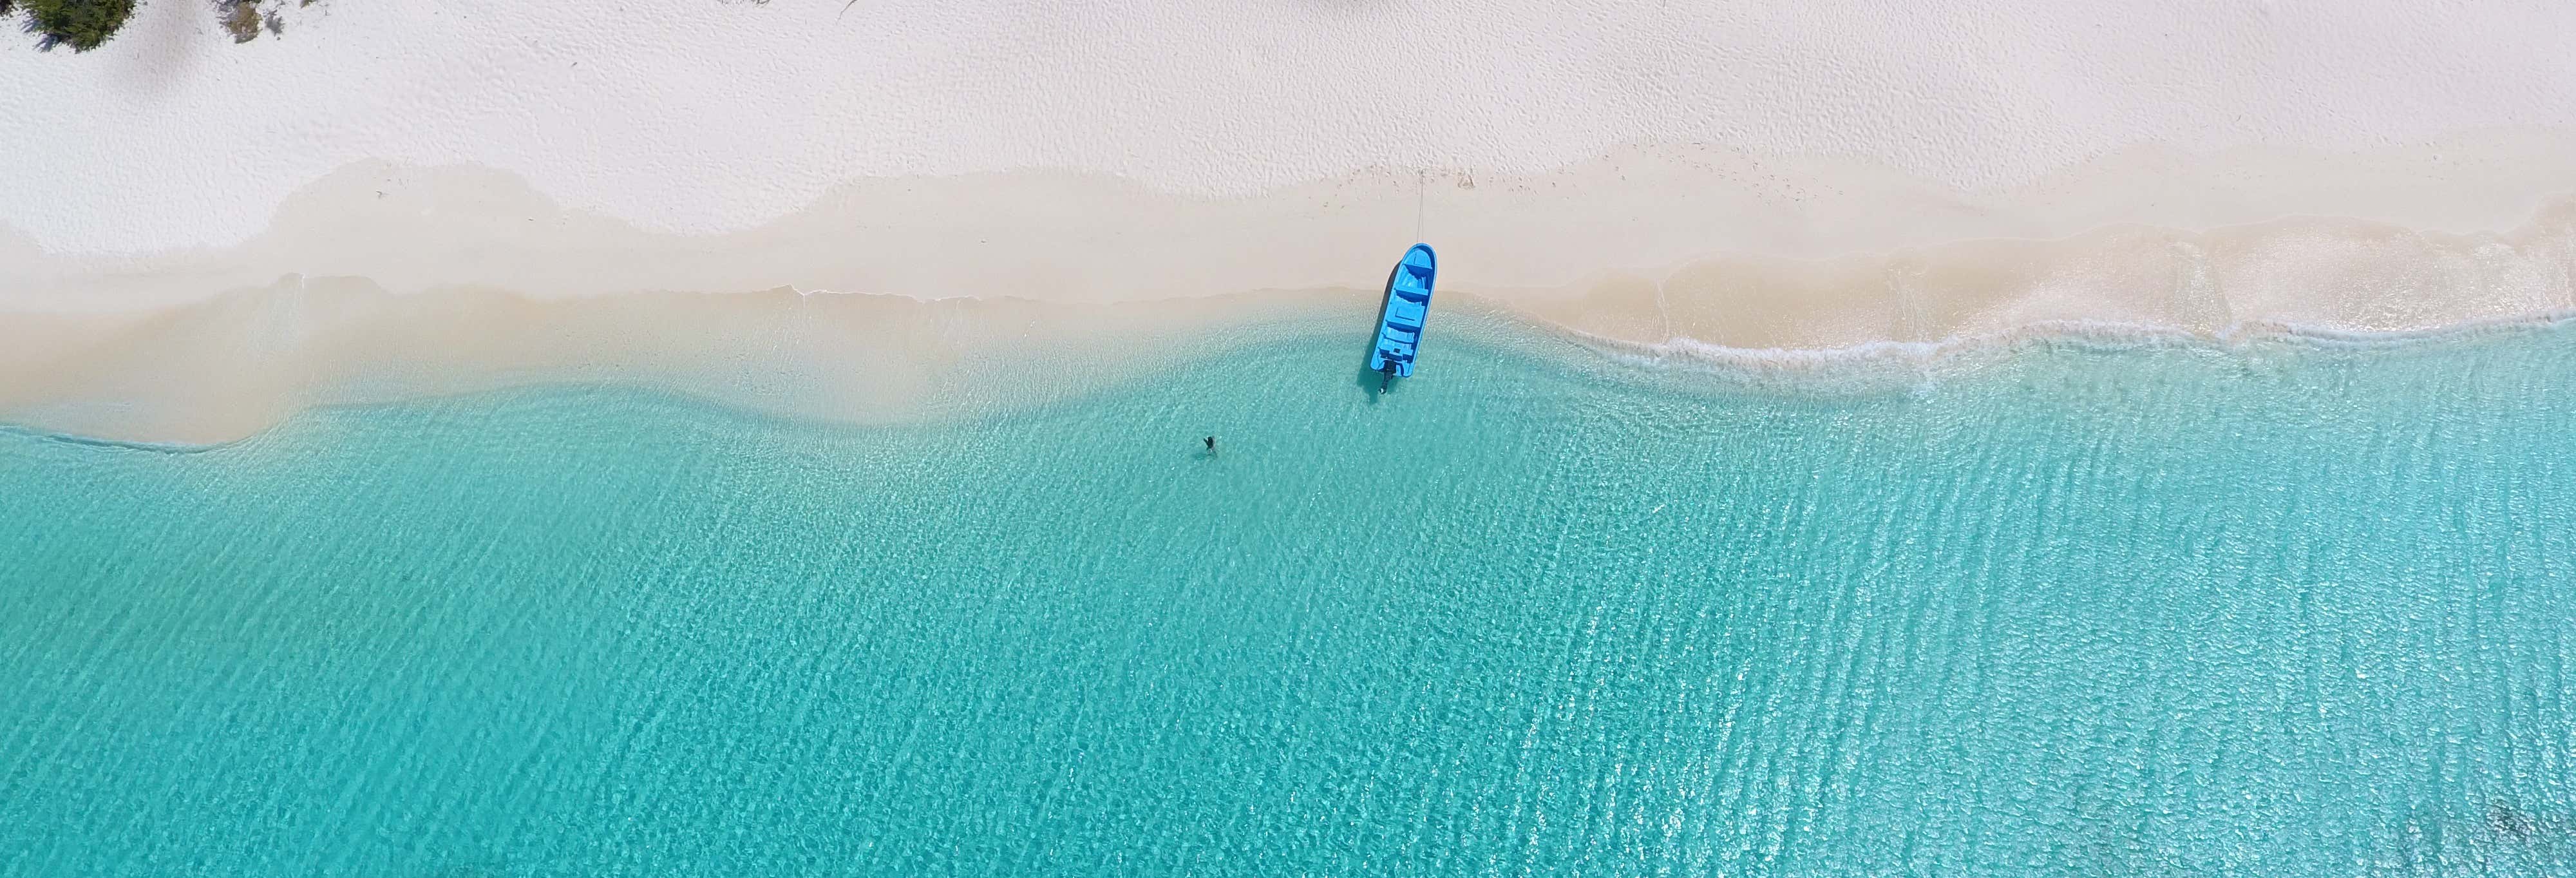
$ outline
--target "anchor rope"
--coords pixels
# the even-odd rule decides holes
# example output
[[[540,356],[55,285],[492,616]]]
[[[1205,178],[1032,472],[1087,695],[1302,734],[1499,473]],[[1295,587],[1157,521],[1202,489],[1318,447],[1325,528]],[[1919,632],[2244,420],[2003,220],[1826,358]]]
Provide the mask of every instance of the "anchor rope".
[[[1415,241],[1420,242],[1425,240],[1423,236],[1424,222],[1427,207],[1427,170],[1417,169],[1417,217]]]

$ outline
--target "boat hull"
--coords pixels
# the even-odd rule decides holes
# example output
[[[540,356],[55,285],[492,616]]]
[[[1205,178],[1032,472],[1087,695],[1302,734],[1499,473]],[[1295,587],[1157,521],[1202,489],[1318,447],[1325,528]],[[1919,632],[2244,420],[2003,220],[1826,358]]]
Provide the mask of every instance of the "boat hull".
[[[1429,245],[1418,243],[1408,250],[1391,275],[1369,364],[1372,370],[1394,377],[1410,377],[1414,372],[1436,274],[1436,257]]]

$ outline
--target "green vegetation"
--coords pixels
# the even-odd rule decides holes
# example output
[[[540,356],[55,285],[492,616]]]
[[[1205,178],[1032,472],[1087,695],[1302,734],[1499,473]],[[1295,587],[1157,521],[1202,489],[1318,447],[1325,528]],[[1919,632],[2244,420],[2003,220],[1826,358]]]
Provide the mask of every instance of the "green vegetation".
[[[257,7],[257,0],[230,0],[227,11],[223,14],[222,21],[225,30],[232,35],[236,43],[248,42],[256,38],[261,30],[261,16]]]
[[[282,35],[283,22],[277,10],[285,0],[278,0],[264,9],[260,6],[263,0],[218,0],[215,4],[222,26],[238,44],[255,40],[264,28],[270,35]],[[304,5],[309,5],[313,0],[304,0]]]
[[[135,0],[0,0],[0,16],[10,12],[12,6],[22,6],[28,18],[24,29],[39,35],[41,47],[49,49],[57,45],[67,45],[77,52],[93,49],[106,42],[129,17],[135,5]]]

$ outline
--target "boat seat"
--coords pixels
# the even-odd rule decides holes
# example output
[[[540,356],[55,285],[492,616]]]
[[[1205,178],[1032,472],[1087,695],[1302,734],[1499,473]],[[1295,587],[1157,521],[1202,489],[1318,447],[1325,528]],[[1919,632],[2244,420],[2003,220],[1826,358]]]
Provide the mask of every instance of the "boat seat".
[[[1399,288],[1395,292],[1398,297],[1407,301],[1417,303],[1427,303],[1429,299],[1429,294]]]

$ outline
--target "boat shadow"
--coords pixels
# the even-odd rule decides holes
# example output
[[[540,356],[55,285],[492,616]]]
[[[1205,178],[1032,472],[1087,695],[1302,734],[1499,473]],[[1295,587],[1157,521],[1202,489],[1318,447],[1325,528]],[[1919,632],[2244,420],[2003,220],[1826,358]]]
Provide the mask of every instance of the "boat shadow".
[[[1377,403],[1382,395],[1390,391],[1392,379],[1377,370],[1370,368],[1369,362],[1376,349],[1379,329],[1384,323],[1394,280],[1402,264],[1400,260],[1396,266],[1391,267],[1378,299],[1378,307],[1362,349],[1355,384],[1365,392],[1371,405]]]
[[[1382,396],[1392,391],[1391,379],[1376,370],[1369,369],[1364,362],[1359,369],[1354,384],[1365,392],[1371,405],[1377,403]]]

